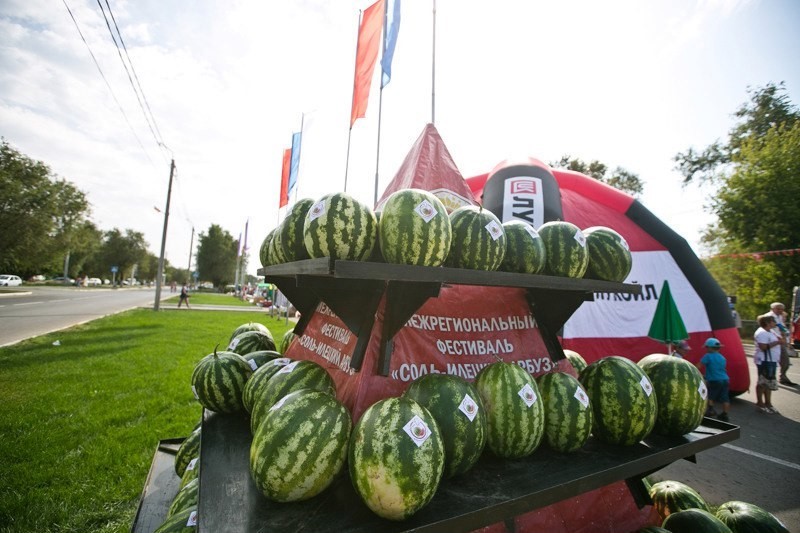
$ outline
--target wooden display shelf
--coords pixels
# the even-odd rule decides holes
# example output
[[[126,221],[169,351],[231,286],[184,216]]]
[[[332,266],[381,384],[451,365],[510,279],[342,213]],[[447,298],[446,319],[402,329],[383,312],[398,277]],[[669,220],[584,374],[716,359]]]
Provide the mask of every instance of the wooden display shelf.
[[[152,533],[166,520],[169,507],[179,491],[181,480],[175,472],[175,456],[185,438],[161,439],[156,449],[131,529],[131,533]]]

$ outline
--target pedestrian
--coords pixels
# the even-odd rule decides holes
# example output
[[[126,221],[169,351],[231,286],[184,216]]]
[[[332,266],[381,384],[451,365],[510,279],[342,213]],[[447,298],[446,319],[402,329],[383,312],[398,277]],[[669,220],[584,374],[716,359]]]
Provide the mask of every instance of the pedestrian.
[[[775,318],[771,313],[758,316],[759,327],[754,334],[755,348],[754,357],[758,378],[756,388],[757,408],[760,412],[770,414],[779,414],[771,402],[772,391],[778,389],[778,384],[776,380],[776,369],[780,356],[780,347],[783,340],[777,331]]]
[[[686,340],[682,340],[680,341],[674,341],[672,344],[672,355],[679,358],[685,358],[688,352],[691,348]]]
[[[735,305],[732,303],[728,303],[731,311],[732,317],[734,320],[735,327],[736,327],[738,332],[741,334],[742,322],[741,317],[735,308]]]
[[[180,294],[178,308],[180,308],[183,303],[185,303],[187,308],[190,308],[189,303],[189,292],[187,287],[186,284],[183,284]]]
[[[705,376],[708,392],[708,405],[705,416],[716,417],[720,420],[725,422],[729,421],[729,409],[730,405],[729,392],[729,377],[726,371],[726,359],[720,352],[721,344],[719,340],[713,337],[707,339],[704,344],[706,351],[705,355],[700,359],[698,366]],[[714,408],[715,404],[722,404],[722,412],[718,416]]]
[[[790,364],[787,345],[789,334],[789,330],[787,326],[788,321],[786,317],[785,305],[779,302],[775,302],[770,305],[771,312],[767,313],[775,318],[775,327],[778,331],[777,332],[784,341],[780,347],[780,376],[779,383],[789,386],[795,386],[796,384],[790,380],[787,374]]]

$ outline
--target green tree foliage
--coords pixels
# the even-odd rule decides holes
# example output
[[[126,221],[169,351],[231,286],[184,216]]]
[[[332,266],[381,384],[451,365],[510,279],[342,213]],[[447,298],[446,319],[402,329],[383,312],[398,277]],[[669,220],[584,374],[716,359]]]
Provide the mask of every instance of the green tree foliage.
[[[35,161],[16,150],[3,138],[0,143],[0,229],[0,271],[16,273],[25,277],[40,273],[60,263],[62,269],[64,256],[72,247],[85,242],[88,218],[90,210],[85,194],[69,182],[57,179],[48,166],[40,161]]]
[[[118,267],[117,280],[127,279],[132,276],[134,265],[139,266],[147,257],[148,245],[142,233],[127,228],[123,234],[117,227],[105,233],[103,243],[99,253],[99,261],[104,272],[110,272],[112,266]]]
[[[211,281],[216,288],[223,287],[234,279],[237,259],[238,243],[228,231],[224,230],[216,224],[212,224],[206,233],[200,232],[198,239],[198,244],[196,256],[197,269],[201,280]]]
[[[582,173],[613,187],[637,197],[643,192],[643,183],[637,174],[631,172],[621,167],[617,167],[610,172],[606,164],[594,160],[588,163],[578,158],[573,158],[568,155],[563,155],[559,161],[550,163],[550,166],[556,168],[562,168]]]

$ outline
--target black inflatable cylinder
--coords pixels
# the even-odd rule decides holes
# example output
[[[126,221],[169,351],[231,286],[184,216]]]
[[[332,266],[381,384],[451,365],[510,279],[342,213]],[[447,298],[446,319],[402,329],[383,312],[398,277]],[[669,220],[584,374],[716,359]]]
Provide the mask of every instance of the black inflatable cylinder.
[[[494,214],[503,222],[518,220],[525,222],[538,229],[543,223],[563,219],[560,190],[555,178],[546,165],[535,159],[529,158],[522,161],[509,162],[505,161],[496,166],[487,179],[483,189],[482,206]]]

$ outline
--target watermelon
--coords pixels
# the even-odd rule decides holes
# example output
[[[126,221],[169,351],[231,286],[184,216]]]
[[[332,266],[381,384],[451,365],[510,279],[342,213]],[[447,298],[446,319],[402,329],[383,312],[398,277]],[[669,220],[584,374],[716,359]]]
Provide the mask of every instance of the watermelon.
[[[449,214],[452,231],[452,241],[450,249],[445,265],[450,267],[491,271],[497,270],[502,262],[506,251],[506,240],[505,231],[501,222],[491,211],[475,206],[462,206]]]
[[[235,338],[242,333],[249,331],[258,331],[271,334],[268,328],[264,324],[256,322],[249,322],[240,325],[233,331],[229,339],[229,343]]]
[[[154,531],[154,533],[194,533],[197,529],[197,505],[193,505],[171,516]]]
[[[351,480],[356,491],[368,507],[379,516],[391,520],[402,520],[408,518],[425,506],[435,494],[444,470],[445,454],[442,435],[435,420],[428,410],[410,398],[387,398],[369,406],[355,426],[351,436],[348,453],[348,463]]]
[[[285,354],[293,340],[298,337],[293,330],[289,330],[283,336],[278,350],[281,354]]]
[[[304,226],[304,244],[311,258],[329,257],[333,259],[352,260],[366,260],[372,252],[377,236],[377,221],[375,215],[369,207],[346,193],[327,194],[311,206],[306,215]]]
[[[579,374],[587,366],[587,362],[578,352],[567,349],[562,350],[569,361],[575,370]]]
[[[242,356],[248,363],[255,373],[256,370],[270,361],[282,357],[279,352],[272,350],[261,350],[257,351],[251,352]]]
[[[621,445],[632,445],[642,440],[652,431],[655,425],[657,410],[657,399],[651,383],[644,371],[635,363],[626,358],[618,356],[606,356],[588,365],[580,374],[580,381],[589,396],[594,415],[593,434],[603,442]]]
[[[512,220],[502,224],[506,237],[506,251],[499,270],[509,272],[533,274],[538,274],[543,271],[546,261],[546,255],[544,243],[533,226],[518,220]]]
[[[270,500],[281,502],[301,501],[313,497],[329,486],[344,464],[348,448],[348,441],[352,425],[350,415],[344,406],[328,393],[302,388],[287,395],[269,409],[253,438],[250,450],[250,468],[251,476],[259,490]]]
[[[378,231],[376,235],[376,242],[373,248],[372,252],[367,260],[371,262],[385,263],[386,262],[381,252],[380,239],[380,226],[381,212],[375,212],[376,219],[378,226]]]
[[[731,529],[724,523],[709,512],[701,509],[689,509],[670,514],[663,522],[662,527],[673,533],[732,533]]]
[[[478,392],[474,385],[457,376],[444,374],[428,374],[417,379],[409,386],[403,396],[415,401],[427,409],[434,418],[442,434],[445,453],[445,467],[444,474],[447,478],[467,472],[478,460],[485,446],[487,435],[486,415]]]
[[[181,482],[179,488],[181,489],[183,488],[195,479],[199,479],[199,456],[190,461],[185,470],[183,476],[181,476]]]
[[[182,488],[179,491],[169,507],[167,518],[184,510],[189,507],[197,505],[199,489],[199,478],[194,478]]]
[[[267,251],[268,261],[273,265],[281,264],[287,262],[284,253],[283,247],[280,241],[281,233],[282,229],[280,223],[275,229],[270,240],[269,247]]]
[[[593,415],[588,396],[578,380],[572,376],[564,373],[556,372],[541,375],[536,381],[541,395],[544,408],[544,433],[545,439],[551,449],[559,452],[566,453],[580,449],[588,441],[592,429]]]
[[[200,428],[197,428],[182,442],[176,454],[174,467],[178,477],[182,477],[185,471],[187,466],[191,460],[199,455],[200,448],[201,432]]]
[[[269,252],[271,241],[275,233],[276,229],[272,229],[267,235],[264,240],[263,240],[259,250],[259,257],[262,267],[267,267],[271,265]]]
[[[658,409],[654,431],[659,434],[679,436],[692,431],[699,426],[703,418],[707,402],[707,389],[702,375],[696,367],[687,360],[663,354],[651,354],[641,359],[638,364],[648,376],[654,388],[658,405]]]
[[[585,237],[579,228],[573,224],[565,221],[550,221],[539,227],[538,232],[545,246],[546,263],[543,273],[548,275],[575,278],[582,278],[587,270],[589,258]]]
[[[451,246],[452,230],[447,212],[441,201],[430,192],[418,189],[403,189],[395,192],[388,197],[381,212],[378,240],[382,257],[389,263],[422,266],[441,266],[447,257]]]
[[[255,370],[244,386],[242,397],[243,406],[249,414],[252,410],[255,399],[263,388],[268,380],[280,369],[292,361],[287,358],[275,358]]]
[[[291,208],[279,226],[280,233],[278,243],[282,248],[282,253],[286,262],[290,262],[308,259],[309,255],[304,242],[304,228],[306,215],[311,207],[315,202],[311,199],[307,198],[298,200]]]
[[[585,274],[586,278],[618,282],[623,282],[630,272],[632,267],[632,256],[627,242],[619,233],[610,228],[602,226],[594,226],[583,230],[589,257],[588,266]]]
[[[272,334],[267,330],[266,332],[258,330],[256,331],[247,331],[240,333],[229,342],[228,351],[235,353],[242,356],[255,351],[276,351],[276,345]]]
[[[191,378],[192,389],[201,405],[209,410],[220,413],[231,413],[243,410],[242,399],[242,392],[246,381],[252,374],[252,370],[249,364],[239,355],[231,352],[219,352],[215,351],[208,355],[195,365]]]
[[[772,514],[753,504],[739,501],[731,501],[723,504],[716,511],[715,516],[727,526],[728,526],[733,533],[788,533],[789,530]]]
[[[544,409],[535,380],[529,373],[514,363],[496,362],[484,367],[477,376],[475,382],[487,413],[488,429],[488,437],[487,444],[490,451],[502,458],[519,458],[532,454],[540,444],[544,434]]]
[[[686,484],[677,481],[667,480],[654,483],[649,489],[649,494],[653,502],[654,507],[663,520],[670,514],[689,509],[701,509],[706,511],[710,511],[708,505],[698,492]]]
[[[251,413],[251,431],[255,434],[257,428],[270,408],[283,397],[293,391],[305,388],[317,390],[335,395],[335,386],[333,380],[325,369],[315,362],[302,360],[292,362],[283,366],[272,375],[254,396]]]

